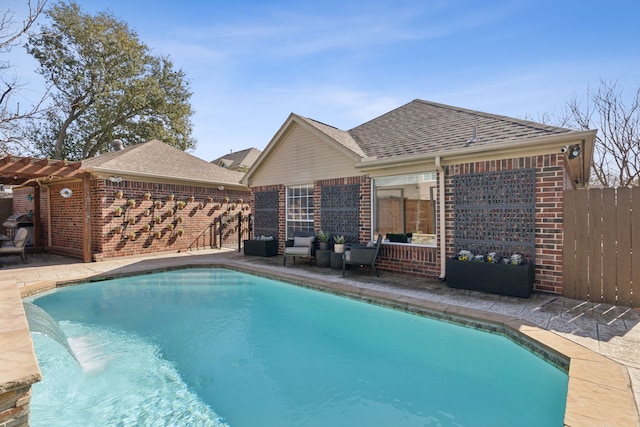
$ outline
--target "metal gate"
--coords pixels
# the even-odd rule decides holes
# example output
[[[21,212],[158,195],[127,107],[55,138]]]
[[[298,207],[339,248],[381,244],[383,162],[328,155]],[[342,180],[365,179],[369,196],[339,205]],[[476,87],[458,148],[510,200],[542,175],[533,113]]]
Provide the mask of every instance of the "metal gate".
[[[204,230],[200,234],[189,247],[189,249],[216,248],[231,248],[241,251],[243,240],[249,239],[252,234],[253,222],[253,215],[240,213],[231,215],[225,213],[219,216]]]

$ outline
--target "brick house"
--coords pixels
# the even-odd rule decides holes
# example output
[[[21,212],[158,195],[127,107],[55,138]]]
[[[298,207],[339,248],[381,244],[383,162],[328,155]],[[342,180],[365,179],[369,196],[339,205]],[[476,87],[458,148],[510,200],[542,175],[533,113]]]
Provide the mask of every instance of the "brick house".
[[[414,101],[347,131],[295,114],[289,116],[242,180],[253,192],[256,235],[269,234],[279,237],[280,245],[298,229],[323,231],[344,236],[351,242],[374,240],[380,232],[387,237],[381,249],[378,265],[380,269],[405,273],[417,277],[446,278],[446,260],[463,248],[479,253],[498,250],[504,254],[520,253],[535,265],[535,290],[562,293],[562,190],[585,186],[588,181],[596,131],[576,131],[523,120],[419,100]]]
[[[54,176],[37,178],[14,190],[14,213],[33,211],[38,230],[35,245],[52,252],[81,258],[87,261],[165,251],[176,251],[204,247],[218,247],[220,233],[236,234],[237,228],[226,230],[227,225],[219,219],[249,215],[250,193],[248,188],[240,182],[243,174],[225,169],[156,140],[152,140],[81,161],[74,174],[62,177]]]

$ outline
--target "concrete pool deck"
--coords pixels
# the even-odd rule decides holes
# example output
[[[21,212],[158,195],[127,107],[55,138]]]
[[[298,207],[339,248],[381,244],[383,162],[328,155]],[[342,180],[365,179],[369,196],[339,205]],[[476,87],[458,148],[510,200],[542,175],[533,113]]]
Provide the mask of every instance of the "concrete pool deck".
[[[454,320],[503,332],[525,345],[536,345],[546,349],[556,362],[569,359],[569,392],[565,420],[566,426],[639,426],[637,404],[640,400],[640,310],[573,300],[553,295],[534,294],[526,300],[447,288],[446,284],[408,276],[382,272],[379,278],[366,269],[361,272],[349,271],[344,279],[341,272],[326,268],[310,267],[302,261],[282,267],[282,256],[269,258],[249,257],[234,251],[214,249],[182,253],[166,253],[143,257],[124,258],[93,263],[83,263],[71,258],[46,254],[31,255],[26,265],[8,258],[0,259],[0,282],[13,283],[23,297],[51,289],[59,285],[190,266],[217,266],[228,267],[277,278],[299,284],[448,320]],[[0,379],[5,378],[8,370],[19,368],[0,359]]]

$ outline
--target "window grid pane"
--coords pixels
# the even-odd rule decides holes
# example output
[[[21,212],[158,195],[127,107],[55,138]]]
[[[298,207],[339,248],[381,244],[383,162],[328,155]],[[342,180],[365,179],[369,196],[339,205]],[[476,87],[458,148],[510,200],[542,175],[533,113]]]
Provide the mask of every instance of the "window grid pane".
[[[293,186],[287,187],[287,238],[292,237],[295,230],[314,230],[313,195],[313,185],[304,185],[302,186]]]

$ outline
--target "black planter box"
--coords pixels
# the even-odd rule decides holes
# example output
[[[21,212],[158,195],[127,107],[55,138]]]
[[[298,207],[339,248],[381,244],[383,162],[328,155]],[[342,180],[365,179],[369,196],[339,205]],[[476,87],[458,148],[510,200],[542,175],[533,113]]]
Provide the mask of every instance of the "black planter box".
[[[331,268],[335,270],[342,270],[343,266],[343,260],[342,262],[343,253],[339,253],[331,252],[330,258],[331,256],[330,262]]]
[[[250,256],[257,256],[268,257],[277,255],[278,247],[278,241],[275,239],[271,240],[244,240],[244,254]]]
[[[526,298],[530,296],[534,279],[534,264],[510,265],[506,264],[469,261],[460,261],[456,259],[449,259],[446,263],[446,281],[448,286],[454,288],[472,290],[516,297]]]
[[[329,250],[322,250],[318,249],[315,254],[316,258],[316,265],[319,267],[327,267],[327,268],[331,266],[331,253],[333,253]]]

